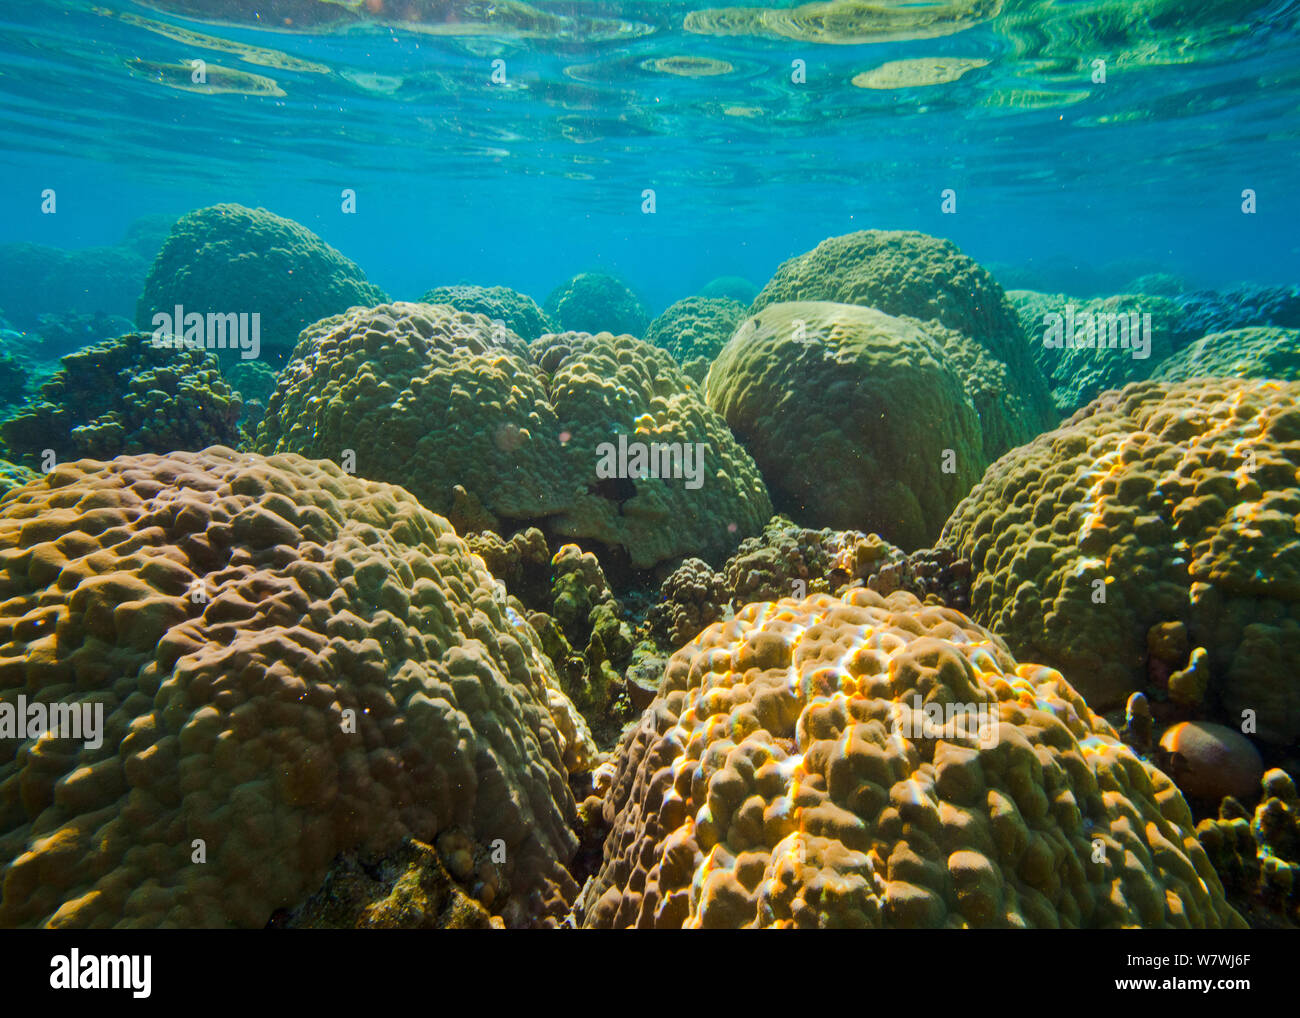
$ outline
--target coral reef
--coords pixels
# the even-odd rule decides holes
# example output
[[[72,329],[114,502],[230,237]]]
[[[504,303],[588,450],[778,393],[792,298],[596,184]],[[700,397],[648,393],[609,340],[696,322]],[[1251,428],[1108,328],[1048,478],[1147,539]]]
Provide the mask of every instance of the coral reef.
[[[698,296],[709,299],[721,298],[735,300],[747,305],[751,303],[759,292],[759,287],[748,280],[738,276],[723,276],[712,280],[699,289]]]
[[[35,471],[27,467],[0,458],[0,497],[13,488],[37,479],[40,475]]]
[[[859,588],[840,601],[827,595],[746,606],[732,621],[713,625],[672,658],[657,700],[623,743],[603,812],[612,826],[600,870],[579,903],[583,922],[592,927],[1243,927],[1193,830],[1192,813],[1170,780],[1130,751],[1056,671],[1015,661],[999,639],[952,610],[922,605],[905,592],[885,597]]]
[[[1155,381],[1178,382],[1195,377],[1225,377],[1300,380],[1300,330],[1262,327],[1250,327],[1206,336],[1185,347],[1158,365],[1151,377]]]
[[[97,312],[58,311],[40,314],[31,333],[36,342],[25,351],[32,360],[56,360],[91,345],[134,331],[134,327],[129,319],[120,315]]]
[[[51,449],[59,461],[84,457],[107,459],[123,453],[140,453],[157,449],[194,451],[216,444],[236,445],[242,437],[237,425],[242,404],[222,376],[216,359],[203,351],[154,347],[148,334],[127,334],[63,357],[61,369],[41,386],[34,398],[0,422],[0,435],[12,459],[36,467]]]
[[[1017,311],[1032,355],[1049,384],[1054,404],[1060,416],[1070,415],[1104,391],[1147,379],[1174,350],[1179,320],[1178,305],[1170,298],[1138,293],[1089,299],[1025,290],[1008,291],[1007,298]],[[1052,334],[1045,319],[1049,315],[1061,316],[1060,335]],[[1150,335],[1146,335],[1142,316],[1150,314]],[[1068,335],[1070,325],[1074,326],[1075,336]]]
[[[545,301],[545,311],[561,330],[596,334],[604,332],[642,337],[650,318],[636,295],[620,280],[603,273],[581,273],[554,289]]]
[[[335,464],[286,455],[267,458],[216,447],[203,452],[66,463],[0,502],[0,699],[12,707],[20,696],[82,712],[103,708],[100,739],[8,738],[0,741],[0,926],[260,926],[316,891],[339,852],[391,853],[408,837],[430,844],[455,831],[461,853],[491,852],[499,881],[490,906],[511,926],[555,923],[579,890],[563,866],[576,849],[575,806],[566,777],[591,767],[595,751],[527,625],[498,601],[495,581],[447,524],[400,488],[347,476]]]
[[[1300,803],[1292,777],[1282,769],[1274,768],[1265,773],[1260,782],[1261,797],[1252,817],[1235,798],[1224,799],[1217,819],[1205,819],[1197,826],[1197,835],[1218,872],[1233,904],[1250,919],[1253,927],[1297,928],[1300,924]]]
[[[357,305],[368,306],[385,302],[384,292],[369,283],[359,267],[300,224],[267,211],[233,204],[223,204],[192,211],[178,220],[152,266],[137,305],[136,322],[140,329],[153,331],[155,313],[171,314],[178,305],[188,314],[260,314],[261,356],[276,365],[284,362],[304,327]],[[238,353],[222,351],[223,360],[233,359]]]
[[[628,336],[565,334],[544,337],[529,346],[485,318],[443,306],[397,303],[326,319],[308,329],[272,396],[258,431],[257,448],[341,459],[352,449],[359,475],[406,484],[428,509],[448,515],[459,529],[509,531],[502,521],[538,525],[550,536],[619,548],[634,569],[689,555],[723,556],[766,521],[772,509],[756,466],[666,352]],[[637,443],[664,454],[641,477],[608,475],[601,466],[619,443]]]
[[[529,342],[545,334],[556,331],[554,326],[542,310],[531,297],[504,286],[485,287],[469,285],[439,286],[426,292],[420,299],[421,303],[450,305],[458,310],[486,315],[490,320],[503,322],[506,328]]]
[[[665,349],[682,365],[701,356],[711,361],[727,342],[739,324],[746,316],[745,306],[738,301],[727,298],[688,297],[671,305],[648,326],[645,335],[646,341]]]
[[[1293,680],[1294,662],[1300,659],[1300,540],[1294,524],[1300,513],[1300,383],[1202,379],[1178,384],[1137,383],[1101,396],[1056,430],[1001,458],[953,513],[940,541],[972,561],[972,615],[1007,640],[1014,652],[1060,669],[1098,711],[1118,707],[1137,689],[1165,696],[1172,672],[1193,663],[1178,657],[1203,647],[1208,678],[1204,718],[1239,727],[1243,709],[1257,715],[1259,739],[1284,745],[1300,737],[1300,688]],[[1163,640],[1150,643],[1151,631],[1177,622],[1186,627],[1177,653],[1156,652]]]
[[[1180,334],[1187,342],[1210,335],[1253,326],[1272,326],[1286,328],[1300,328],[1300,286],[1261,286],[1253,284],[1243,284],[1221,292],[1199,291],[1181,294],[1178,299],[1181,311]]]
[[[707,380],[708,402],[722,415],[760,467],[778,509],[807,524],[874,531],[908,549],[931,543],[954,505],[978,478],[987,462],[979,418],[940,346],[921,325],[864,307],[822,302],[799,302],[766,306],[743,324],[714,361]]]

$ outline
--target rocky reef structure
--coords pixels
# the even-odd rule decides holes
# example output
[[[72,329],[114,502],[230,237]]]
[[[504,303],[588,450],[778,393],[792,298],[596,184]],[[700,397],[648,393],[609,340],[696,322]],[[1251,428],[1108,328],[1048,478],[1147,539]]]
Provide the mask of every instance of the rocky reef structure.
[[[284,455],[268,458],[217,447],[200,452],[67,463],[4,499],[0,512],[0,699],[10,709],[20,697],[77,712],[102,708],[101,739],[6,738],[0,742],[0,926],[260,926],[316,891],[339,852],[389,853],[409,838],[436,845],[454,833],[460,852],[495,856],[491,908],[510,926],[554,924],[578,892],[564,865],[575,850],[575,806],[566,779],[591,766],[595,748],[526,623],[497,600],[496,582],[448,525],[400,488],[350,477],[333,464]]]
[[[650,318],[640,301],[626,284],[608,274],[588,272],[580,274],[555,288],[545,301],[545,311],[560,330],[572,332],[624,334],[643,338]]]
[[[504,286],[453,285],[433,288],[420,297],[421,303],[450,305],[458,310],[482,314],[495,321],[500,321],[510,330],[528,342],[534,340],[545,334],[557,331],[555,326],[531,297]]]
[[[987,462],[980,418],[942,347],[921,324],[864,307],[826,302],[793,302],[766,306],[741,326],[711,366],[706,385],[709,404],[723,416],[761,468],[777,508],[805,524],[875,532],[907,549],[932,543],[952,508],[978,479]]]
[[[724,556],[745,536],[759,531],[772,509],[757,467],[666,352],[629,336],[568,333],[543,337],[530,345],[485,318],[445,306],[397,303],[335,316],[309,328],[281,376],[258,430],[257,448],[341,460],[352,450],[359,475],[405,483],[426,507],[449,516],[459,530],[512,530],[535,524],[552,536],[618,549],[631,568],[642,568],[689,555]],[[638,478],[631,459],[620,465],[621,447],[639,444],[653,461]]]
[[[1206,336],[1185,347],[1158,365],[1152,374],[1153,381],[1180,382],[1196,377],[1226,377],[1268,379],[1300,380],[1300,329],[1250,327]]]
[[[155,313],[172,314],[178,305],[188,314],[260,314],[260,356],[278,367],[288,356],[304,327],[355,306],[376,306],[387,299],[358,266],[305,227],[263,209],[251,209],[235,204],[222,204],[194,211],[178,219],[151,268],[136,309],[137,327],[152,332]],[[240,353],[229,350],[219,352],[223,361],[236,359]]]
[[[155,347],[149,334],[128,334],[86,348],[62,358],[62,368],[41,386],[37,394],[0,423],[0,437],[11,458],[35,468],[51,449],[58,461],[88,457],[103,459],[155,450],[196,451],[215,444],[236,445],[242,437],[238,424],[243,405],[222,375],[216,358],[204,351]]]
[[[726,298],[688,297],[671,305],[648,326],[645,336],[647,341],[668,351],[682,366],[697,358],[712,360],[728,341],[738,325],[746,316],[745,306],[737,300]]]
[[[1054,404],[1060,416],[1068,416],[1103,392],[1152,377],[1182,338],[1179,307],[1172,298],[1138,293],[1088,299],[1017,289],[1006,294],[1020,318],[1030,352],[1049,383]],[[1047,315],[1061,316],[1060,335],[1050,334]],[[1146,334],[1145,315],[1150,315],[1150,334]]]
[[[922,604],[902,591],[887,598],[859,588],[842,600],[825,595],[748,605],[731,621],[711,626],[670,660],[659,696],[624,741],[603,807],[611,827],[601,867],[579,904],[584,924],[593,927],[961,928],[1242,927],[1194,830],[1189,807],[1167,776],[1141,761],[1055,670],[1016,662],[1000,639],[954,611]]]
[[[1177,384],[1139,383],[1102,395],[1056,430],[1001,458],[951,516],[940,541],[972,562],[971,614],[1005,638],[1015,653],[1059,668],[1097,710],[1119,707],[1133,691],[1200,698],[1205,720],[1220,720],[1239,729],[1243,710],[1251,710],[1263,742],[1285,745],[1300,737],[1300,688],[1294,681],[1294,662],[1300,659],[1300,545],[1294,523],[1300,514],[1300,382],[1201,380]],[[1164,634],[1183,633],[1176,652]]]

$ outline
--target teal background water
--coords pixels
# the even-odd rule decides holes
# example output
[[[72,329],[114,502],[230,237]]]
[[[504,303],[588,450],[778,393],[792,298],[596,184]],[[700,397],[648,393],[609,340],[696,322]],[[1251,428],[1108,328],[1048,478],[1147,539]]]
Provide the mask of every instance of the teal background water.
[[[414,298],[430,286],[460,281],[514,286],[541,298],[578,270],[601,269],[625,277],[655,311],[719,275],[743,275],[761,285],[780,261],[831,235],[862,228],[912,228],[950,238],[983,264],[1036,266],[1068,290],[1071,274],[1113,269],[1120,280],[1157,268],[1183,274],[1198,286],[1300,279],[1294,164],[1300,120],[1300,3],[1211,3],[1002,3],[995,18],[943,37],[853,45],[692,33],[682,23],[701,3],[536,3],[540,12],[580,20],[540,38],[441,35],[372,21],[341,32],[306,34],[207,24],[136,4],[13,2],[0,9],[0,178],[4,185],[0,241],[25,240],[70,247],[116,243],[132,219],[228,201],[264,207],[305,224],[357,262],[394,297]],[[129,60],[185,63],[194,58],[274,79],[284,96],[197,95],[130,73]],[[956,81],[919,88],[869,90],[852,86],[853,76],[889,61],[937,56],[989,61]],[[126,13],[321,64],[317,72],[279,70],[169,38],[114,15]],[[726,75],[685,78],[652,70],[656,58],[706,57],[733,65]],[[40,215],[39,194],[47,186],[58,192],[58,215]],[[487,5],[407,4],[426,20],[448,8]],[[341,189],[357,189],[358,215],[340,213]],[[957,214],[939,212],[944,188],[957,191]],[[1106,84],[1091,82],[1091,60],[1108,60]],[[1258,193],[1258,214],[1240,212],[1245,187]],[[656,190],[657,214],[640,211],[644,188]],[[492,84],[492,60],[504,59],[507,85]],[[806,61],[807,83],[790,81],[795,59]]]

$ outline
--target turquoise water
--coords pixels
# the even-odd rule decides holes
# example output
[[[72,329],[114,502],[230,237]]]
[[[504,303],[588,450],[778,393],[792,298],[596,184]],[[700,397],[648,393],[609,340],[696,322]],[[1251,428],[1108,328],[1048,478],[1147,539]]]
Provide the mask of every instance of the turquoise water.
[[[542,294],[573,272],[598,267],[627,276],[651,306],[663,306],[721,274],[766,279],[775,263],[833,234],[864,228],[914,228],[950,238],[981,263],[1030,264],[1054,260],[1090,270],[1121,262],[1185,274],[1198,285],[1293,282],[1299,250],[1288,227],[1300,210],[1290,174],[1300,102],[1300,5],[1294,3],[1046,2],[887,4],[895,20],[856,22],[863,44],[830,44],[814,23],[788,18],[788,35],[710,35],[683,27],[694,3],[538,3],[533,12],[473,16],[481,4],[392,3],[352,16],[349,4],[169,2],[153,4],[30,3],[6,5],[0,19],[1,150],[7,204],[0,240],[30,240],[72,247],[115,243],[132,218],[226,201],[263,206],[307,225],[358,262],[389,292],[414,296],[435,283],[486,279]],[[203,95],[172,87],[129,63],[184,64],[194,58],[271,80],[282,95]],[[891,62],[935,57],[984,62],[953,82],[911,88],[857,89],[853,77]],[[347,20],[302,31],[273,25],[279,11],[339,9]],[[655,62],[681,56],[723,61],[730,72],[692,78],[657,70]],[[170,38],[176,28],[274,52],[253,64],[198,40]],[[207,23],[185,17],[224,7],[273,27]],[[42,217],[35,197],[45,186],[59,189],[60,214]],[[907,29],[906,14],[948,11],[933,28]],[[358,191],[358,215],[339,213],[344,187]],[[1258,192],[1258,215],[1240,214],[1241,191]],[[310,63],[310,70],[278,70],[279,54]],[[945,188],[956,191],[956,215],[940,212]],[[640,212],[645,188],[656,191],[657,213]],[[929,38],[893,41],[889,36],[952,30]],[[1105,84],[1093,83],[1096,59],[1107,60]],[[494,60],[504,60],[504,83],[492,83]]]

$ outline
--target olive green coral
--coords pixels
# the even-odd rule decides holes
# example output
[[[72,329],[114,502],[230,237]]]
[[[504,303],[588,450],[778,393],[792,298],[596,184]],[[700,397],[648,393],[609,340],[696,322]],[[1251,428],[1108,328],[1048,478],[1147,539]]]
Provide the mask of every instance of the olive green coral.
[[[530,345],[485,317],[444,306],[396,303],[325,319],[305,331],[258,428],[258,448],[348,460],[362,476],[403,483],[432,510],[474,522],[475,529],[503,529],[502,520],[536,524],[555,536],[592,541],[623,550],[630,565],[640,568],[690,554],[723,555],[746,534],[756,532],[770,513],[770,502],[755,465],[667,353],[629,336],[566,334],[544,337]],[[668,465],[691,473],[651,470],[643,477],[631,477],[630,462],[620,478],[601,468],[622,442],[682,453]]]
[[[545,302],[545,311],[561,330],[596,334],[604,332],[642,337],[650,319],[640,301],[626,284],[606,273],[580,273],[554,289]]]
[[[260,314],[261,356],[278,365],[285,360],[305,326],[356,305],[376,305],[387,299],[381,290],[369,283],[362,269],[305,227],[268,211],[229,203],[192,211],[178,220],[155,260],[137,305],[137,327],[154,330],[154,316],[159,313],[171,315],[179,304],[187,314]]]
[[[1020,318],[1031,354],[1050,385],[1054,404],[1061,415],[1069,415],[1104,391],[1159,375],[1159,364],[1173,352],[1179,314],[1178,304],[1170,298],[1146,294],[1134,294],[1088,299],[1021,290],[1006,293]]]
[[[708,402],[723,416],[757,462],[779,508],[803,523],[874,531],[906,548],[931,543],[951,509],[979,477],[986,463],[980,420],[940,345],[923,326],[864,307],[819,301],[768,305],[743,324],[712,364],[707,383]]]
[[[551,321],[531,297],[505,286],[491,286],[455,285],[437,287],[426,292],[420,299],[421,303],[450,305],[459,310],[482,314],[495,321],[500,321],[509,329],[524,339],[531,341],[556,330]]]
[[[696,358],[703,357],[711,360],[729,340],[735,329],[746,316],[745,306],[737,300],[725,298],[688,297],[671,305],[648,326],[645,340],[669,351],[678,362],[683,365]]]
[[[962,928],[1243,927],[1194,832],[1191,811],[1169,778],[1139,759],[1056,671],[1016,661],[998,638],[955,611],[925,606],[901,591],[887,598],[859,588],[842,600],[825,595],[748,605],[731,621],[712,625],[670,660],[658,698],[625,740],[603,808],[611,827],[601,868],[579,902],[585,925],[596,927]]]
[[[1300,330],[1268,327],[1248,327],[1208,335],[1192,343],[1158,365],[1151,377],[1157,381],[1177,382],[1196,377],[1227,377],[1300,380]]]
[[[42,385],[35,397],[0,423],[0,434],[12,458],[32,467],[43,467],[49,449],[57,460],[90,457],[108,459],[119,454],[161,450],[198,450],[214,444],[237,445],[242,437],[237,424],[243,403],[221,374],[216,358],[202,351],[155,346],[148,334],[129,334],[99,343],[63,357],[61,369]]]
[[[1147,637],[1153,628],[1181,622],[1186,628],[1185,648],[1206,648],[1211,696],[1230,727],[1239,727],[1242,710],[1252,710],[1260,739],[1285,745],[1300,736],[1300,688],[1294,681],[1294,662],[1300,659],[1300,427],[1300,382],[1203,380],[1174,384],[1143,382],[1101,395],[1059,428],[1002,457],[954,512],[941,539],[973,562],[972,614],[1005,638],[1015,652],[1061,669],[1096,709],[1109,710],[1183,662],[1153,663]]]
[[[451,829],[495,859],[501,884],[491,906],[511,925],[555,924],[578,890],[564,866],[577,847],[568,774],[592,766],[594,751],[528,626],[498,600],[495,581],[449,527],[401,488],[348,476],[333,464],[287,455],[268,458],[217,447],[202,452],[67,463],[0,502],[0,703],[13,710],[20,698],[103,714],[99,740],[5,734],[0,749],[0,926],[260,926],[316,889],[339,852],[385,853],[409,837],[432,843]]]

